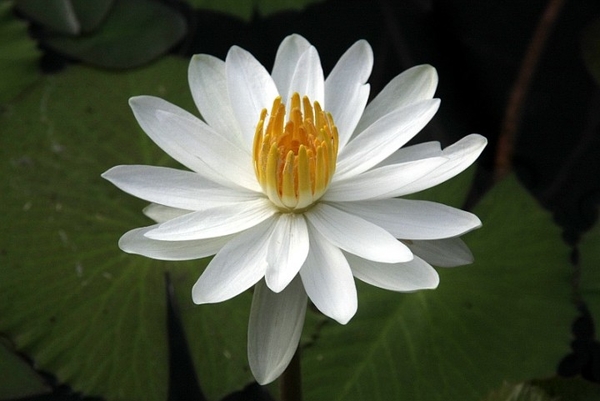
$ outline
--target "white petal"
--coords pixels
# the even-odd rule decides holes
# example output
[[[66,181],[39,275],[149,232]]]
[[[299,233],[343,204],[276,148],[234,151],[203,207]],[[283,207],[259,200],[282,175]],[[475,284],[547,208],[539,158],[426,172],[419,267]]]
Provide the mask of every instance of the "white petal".
[[[447,162],[418,179],[408,186],[404,188],[404,194],[415,193],[435,186],[455,176],[463,171],[473,163],[481,153],[487,144],[487,139],[480,135],[474,133],[463,138],[452,145],[444,149],[442,153],[443,157],[447,158]]]
[[[169,220],[191,213],[192,211],[188,210],[173,208],[157,204],[152,203],[143,209],[143,213],[148,217],[158,223],[163,223]]]
[[[147,238],[168,241],[195,240],[222,236],[239,232],[259,224],[277,212],[268,199],[260,198],[255,200],[225,205],[200,211],[193,212],[168,221],[162,224],[157,228],[146,233]]]
[[[459,238],[449,238],[447,239],[424,241],[407,241],[406,244],[414,253],[432,265],[442,267],[453,267],[472,263],[474,259],[472,254],[467,245]]]
[[[300,278],[296,278],[280,293],[275,293],[270,290],[263,281],[257,283],[254,292],[250,314],[248,330],[248,358],[251,371],[259,384],[264,385],[273,381],[283,373],[293,356],[298,346],[304,322],[307,303],[307,297]]]
[[[132,230],[123,235],[119,241],[119,247],[124,251],[128,253],[142,255],[153,259],[174,261],[189,260],[202,258],[216,254],[226,243],[232,239],[232,236],[226,236],[201,240],[185,241],[159,241],[148,238],[144,235],[157,226],[153,226],[145,227]]]
[[[431,65],[420,65],[409,69],[400,74],[387,84],[385,88],[374,98],[366,108],[364,113],[356,129],[357,134],[361,132],[383,116],[395,110],[420,101],[432,98],[438,83],[438,78],[436,70]]]
[[[256,179],[250,154],[242,149],[238,144],[230,141],[216,132],[202,121],[184,110],[161,99],[148,96],[138,96],[130,99],[130,104],[140,125],[149,136],[166,152],[174,158],[192,170],[203,176],[224,186],[235,187],[239,186],[260,192],[260,186]]]
[[[394,111],[382,117],[350,141],[338,156],[335,179],[341,180],[368,170],[389,156],[406,143],[424,127],[436,113],[439,107],[439,99],[428,99]]]
[[[193,151],[196,140],[195,138],[196,132],[193,126],[201,124],[194,121],[197,118],[186,111],[162,99],[149,96],[140,96],[130,98],[129,103],[136,118],[141,127],[154,142],[173,158],[192,170],[196,171],[205,168],[205,163],[198,159]],[[185,121],[189,127],[187,130],[178,132],[158,117],[158,110],[167,111]]]
[[[332,114],[339,133],[339,147],[340,151],[346,145],[358,123],[367,104],[370,88],[366,83],[371,73],[373,62],[373,53],[369,44],[363,40],[359,40],[344,53],[325,81],[325,109]]]
[[[300,58],[311,45],[305,38],[297,34],[292,34],[284,39],[280,45],[277,52],[272,73],[272,77],[284,101],[287,101],[291,95],[289,88],[293,76],[296,70],[297,65]]]
[[[433,289],[437,287],[439,283],[439,277],[434,268],[424,261],[416,256],[413,260],[403,263],[379,263],[363,259],[346,253],[346,257],[351,267],[355,277],[367,283],[380,288],[394,291],[405,292],[415,291],[423,289]]]
[[[346,251],[367,259],[386,263],[403,262],[411,260],[413,256],[408,248],[389,233],[380,227],[352,214],[347,213],[327,204],[320,203],[305,213],[308,220],[325,238],[334,245]]]
[[[304,217],[300,214],[286,213],[279,216],[268,247],[267,259],[268,265],[265,278],[268,286],[271,290],[278,293],[284,289],[298,273],[307,256],[309,249],[309,238],[307,226]]]
[[[206,123],[218,132],[231,140],[241,141],[240,130],[235,117],[230,103],[227,85],[227,80],[225,68],[225,62],[215,57],[203,54],[192,56],[188,71],[188,77],[192,95],[195,103],[203,118]]]
[[[423,159],[434,157],[441,157],[443,153],[439,142],[434,141],[417,144],[400,148],[376,166],[379,167],[386,165],[403,163]]]
[[[264,277],[267,265],[266,258],[268,242],[274,226],[274,219],[270,219],[237,235],[224,246],[216,255],[192,288],[192,297],[195,304],[222,302],[237,295],[251,287]]]
[[[342,324],[346,324],[354,315],[357,309],[357,295],[353,275],[346,259],[339,248],[332,244],[315,230],[310,231],[310,250],[307,258],[300,272],[301,279],[307,294],[315,306],[324,314]]]
[[[411,188],[413,183],[447,161],[441,157],[420,160],[404,163],[379,167],[361,174],[342,181],[332,182],[322,199],[325,201],[334,201],[338,202],[383,199],[404,195],[408,193],[412,193]]]
[[[434,202],[393,198],[373,201],[351,202],[338,202],[335,206],[351,214],[359,216],[383,228],[396,238],[416,240],[426,240],[447,238],[458,236],[481,226],[481,221],[474,214]]]
[[[230,102],[240,128],[243,142],[246,146],[246,150],[251,154],[255,131],[261,112],[265,108],[270,112],[273,101],[279,95],[276,86],[268,72],[250,53],[234,45],[229,51],[226,60],[226,70]]]
[[[308,96],[311,102],[317,101],[322,107],[324,104],[324,79],[323,72],[317,50],[311,46],[304,52],[298,61],[296,68],[289,87],[288,97],[281,100],[285,103],[289,102],[289,98],[296,91],[301,97]]]
[[[125,192],[142,199],[174,208],[190,210],[201,210],[218,206],[223,204],[247,201],[258,198],[256,194],[248,190],[228,188],[217,184],[196,173],[192,172],[163,167],[132,165],[114,167],[102,174],[103,177]]]

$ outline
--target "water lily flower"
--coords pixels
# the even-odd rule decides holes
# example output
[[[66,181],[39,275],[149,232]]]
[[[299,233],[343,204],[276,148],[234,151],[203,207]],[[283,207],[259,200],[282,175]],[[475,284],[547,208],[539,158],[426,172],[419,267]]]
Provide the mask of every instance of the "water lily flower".
[[[271,74],[248,51],[232,46],[225,61],[203,54],[193,56],[189,68],[189,82],[193,97],[202,119],[158,97],[141,96],[130,99],[134,115],[146,134],[163,150],[191,171],[140,165],[116,166],[102,175],[123,191],[152,203],[143,212],[157,223],[127,232],[118,243],[123,251],[163,260],[189,260],[215,255],[192,289],[193,301],[198,304],[223,302],[254,286],[248,333],[248,356],[251,369],[259,384],[274,381],[287,366],[299,344],[308,298],[323,314],[345,325],[357,311],[356,279],[394,292],[436,288],[439,280],[433,265],[444,267],[471,263],[472,255],[459,236],[482,225],[479,219],[471,213],[433,202],[399,198],[445,182],[472,164],[488,142],[475,133],[442,150],[437,141],[402,147],[431,120],[440,103],[433,97],[437,84],[436,70],[428,65],[414,67],[397,76],[367,105],[370,87],[367,82],[374,61],[369,43],[360,39],[344,53],[325,80],[317,51],[303,36],[290,35],[280,44]]]

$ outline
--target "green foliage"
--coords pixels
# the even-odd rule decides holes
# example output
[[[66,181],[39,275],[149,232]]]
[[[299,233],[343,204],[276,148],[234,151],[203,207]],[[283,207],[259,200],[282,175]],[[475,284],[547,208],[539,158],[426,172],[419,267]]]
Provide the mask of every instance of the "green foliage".
[[[482,401],[559,401],[555,398],[549,397],[542,389],[525,383],[515,384],[504,383],[500,389],[494,391]]]
[[[559,231],[550,218],[513,177],[497,185],[473,210],[483,220],[483,228],[468,235],[467,241],[475,253],[475,265],[439,270],[441,281],[439,289],[408,294],[396,294],[365,285],[359,285],[359,311],[346,327],[330,322],[318,334],[318,344],[307,349],[303,356],[307,399],[324,400],[362,400],[385,401],[398,399],[421,400],[478,400],[506,381],[518,382],[532,378],[552,375],[558,362],[568,351],[571,324],[576,313],[570,302],[570,267],[568,261],[568,248],[561,242]],[[452,186],[466,188],[460,178],[448,183],[439,190],[459,194]]]
[[[40,73],[37,67],[37,63],[40,53],[37,49],[34,41],[30,39],[27,33],[27,25],[12,15],[12,2],[0,2],[0,69],[2,76],[0,80],[0,104],[5,103],[18,94],[25,88],[40,78]]]
[[[16,0],[17,9],[23,14],[34,21],[55,32],[70,35],[77,35],[95,30],[106,17],[111,9],[112,5],[117,0],[96,0],[92,1],[86,0]]]
[[[242,19],[248,21],[250,20],[255,10],[262,16],[267,16],[279,12],[289,10],[300,10],[313,3],[319,2],[324,0],[188,0],[191,5],[198,8],[216,11],[231,15]]]
[[[17,355],[0,338],[0,377],[3,377],[0,381],[0,400],[13,399],[45,393],[50,390],[42,378],[31,368],[25,360]]]
[[[597,328],[600,326],[600,224],[597,223],[592,229],[583,236],[579,249],[580,253],[580,278],[578,283],[581,295],[591,314]]]
[[[243,386],[250,379],[246,358],[246,329],[250,301],[248,293],[224,304],[197,307],[191,301],[191,286],[203,270],[205,260],[170,264],[125,254],[117,248],[117,240],[125,231],[151,222],[141,214],[143,203],[122,193],[100,177],[101,173],[114,165],[132,163],[162,164],[169,160],[139,129],[126,103],[131,95],[154,94],[193,110],[186,82],[186,63],[178,60],[166,60],[149,68],[130,73],[116,74],[74,67],[59,75],[48,77],[0,115],[0,202],[3,206],[0,222],[0,330],[6,334],[19,350],[30,356],[39,366],[85,394],[102,396],[109,400],[166,400],[168,376],[165,275],[169,273],[203,390],[212,400]]]
[[[80,31],[80,25],[70,0],[17,0],[16,4],[19,11],[36,22],[58,32],[66,34],[78,34]]]
[[[185,19],[176,11],[159,2],[151,0],[117,0],[103,23],[93,34],[80,36],[54,35],[46,39],[46,44],[56,51],[84,61],[92,65],[110,68],[128,68],[138,66],[146,63],[165,53],[182,38],[186,30]],[[88,21],[95,15],[93,7],[80,8],[85,11],[85,15]]]

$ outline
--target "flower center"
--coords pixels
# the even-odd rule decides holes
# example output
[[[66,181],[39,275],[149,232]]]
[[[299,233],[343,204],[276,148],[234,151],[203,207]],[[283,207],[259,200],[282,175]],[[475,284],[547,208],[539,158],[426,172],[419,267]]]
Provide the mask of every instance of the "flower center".
[[[311,106],[310,99],[306,96],[301,100],[298,93],[294,93],[291,98],[291,103],[289,119],[285,121],[286,108],[279,96],[275,99],[267,122],[267,109],[262,110],[254,138],[253,153],[254,165],[256,176],[264,192],[276,206],[286,212],[303,210],[314,204],[326,191],[335,171],[338,148],[338,133],[331,114],[323,111],[316,100]]]

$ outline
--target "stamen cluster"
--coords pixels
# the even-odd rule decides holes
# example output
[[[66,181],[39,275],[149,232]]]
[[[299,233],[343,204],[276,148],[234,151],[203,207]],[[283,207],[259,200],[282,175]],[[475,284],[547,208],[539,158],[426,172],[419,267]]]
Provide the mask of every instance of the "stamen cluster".
[[[253,153],[254,165],[256,176],[264,192],[277,207],[287,212],[302,211],[314,204],[325,192],[335,171],[338,149],[338,133],[331,114],[323,111],[318,102],[311,103],[309,98],[305,95],[301,101],[299,93],[294,93],[291,98],[289,119],[285,122],[286,108],[279,96],[275,99],[267,122],[267,109],[262,110],[254,138]]]

